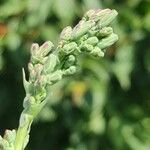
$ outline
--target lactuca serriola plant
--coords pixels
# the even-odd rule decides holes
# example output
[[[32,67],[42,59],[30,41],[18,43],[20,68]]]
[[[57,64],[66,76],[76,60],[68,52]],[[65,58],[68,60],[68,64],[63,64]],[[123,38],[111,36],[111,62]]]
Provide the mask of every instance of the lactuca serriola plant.
[[[55,49],[53,42],[49,41],[45,42],[41,47],[36,43],[32,44],[31,49],[31,57],[30,61],[28,65],[29,75],[29,79],[27,82],[24,70],[23,71],[23,82],[26,94],[23,103],[23,110],[20,117],[19,126],[17,130],[6,130],[5,134],[3,138],[0,135],[0,150],[24,150],[29,140],[29,134],[31,125],[34,119],[45,105],[48,99],[49,87],[55,83],[61,80],[66,76],[70,75],[74,75],[76,73],[77,69],[78,58],[81,53],[86,53],[93,56],[98,57],[103,57],[104,55],[105,49],[112,45],[118,40],[118,36],[114,33],[113,34],[113,29],[109,26],[110,24],[118,14],[116,10],[106,9],[102,10],[100,9],[92,10],[87,11],[79,23],[73,28],[69,26],[63,29],[60,35],[60,41]]]

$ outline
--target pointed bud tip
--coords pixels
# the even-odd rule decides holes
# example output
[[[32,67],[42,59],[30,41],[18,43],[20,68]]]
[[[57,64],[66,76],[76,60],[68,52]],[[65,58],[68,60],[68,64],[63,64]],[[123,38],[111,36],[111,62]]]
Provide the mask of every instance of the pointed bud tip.
[[[39,45],[37,43],[33,43],[31,46],[31,51],[37,51],[39,49]]]
[[[117,15],[118,15],[118,13],[115,9],[111,10]]]
[[[46,41],[42,46],[44,48],[49,48],[50,47],[51,48],[55,45],[50,41]]]

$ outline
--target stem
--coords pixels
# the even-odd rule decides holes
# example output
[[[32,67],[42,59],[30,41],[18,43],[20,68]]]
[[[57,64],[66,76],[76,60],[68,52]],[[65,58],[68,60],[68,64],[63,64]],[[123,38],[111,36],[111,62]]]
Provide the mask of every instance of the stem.
[[[15,145],[13,146],[15,146],[15,150],[24,150],[25,147],[28,142],[28,138],[31,125],[33,120],[33,116],[26,114],[22,113],[20,119],[19,127],[18,128],[15,141]]]
[[[39,104],[34,105],[34,107],[32,106],[27,107],[29,108],[24,109],[20,117],[20,120],[18,129],[16,135],[14,147],[15,147],[15,150],[24,150],[29,140],[29,134],[31,125],[34,119],[41,110],[45,105],[47,101],[46,97],[45,100]]]

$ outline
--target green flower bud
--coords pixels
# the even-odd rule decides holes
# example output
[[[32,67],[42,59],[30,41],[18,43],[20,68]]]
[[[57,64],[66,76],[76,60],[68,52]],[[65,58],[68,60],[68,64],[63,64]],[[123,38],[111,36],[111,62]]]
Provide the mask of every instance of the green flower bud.
[[[94,27],[93,27],[88,31],[88,35],[91,36],[95,36],[99,30],[98,29],[95,25]]]
[[[43,69],[43,65],[41,64],[36,64],[34,67],[35,76],[34,74],[33,77],[36,77],[34,76],[39,77],[40,76]]]
[[[60,35],[60,39],[63,40],[70,40],[71,39],[72,29],[69,25],[68,27],[64,28],[61,33]]]
[[[41,56],[37,54],[36,56],[31,56],[31,60],[32,64],[38,64],[39,63],[44,64],[47,59],[47,57],[41,57]]]
[[[95,36],[93,37],[88,38],[85,42],[86,42],[86,43],[94,46],[95,45],[99,42],[98,38]]]
[[[77,48],[77,44],[74,42],[70,42],[72,43],[67,44],[66,43],[62,49],[64,53],[65,51],[66,54],[70,54],[71,53]]]
[[[89,29],[91,29],[95,24],[96,23],[92,20],[86,21],[85,23],[82,19],[82,21],[80,21],[78,25],[73,29],[72,34],[72,39],[75,39],[73,40],[77,39],[87,33]]]
[[[108,10],[110,11],[106,11],[104,16],[100,18],[100,20],[98,22],[98,27],[101,28],[102,28],[109,25],[114,19],[118,14],[116,10],[110,10],[112,11]]]
[[[47,76],[48,80],[49,85],[50,84],[54,84],[56,82],[61,80],[62,79],[63,71],[61,70],[56,70],[55,72]]]
[[[42,46],[40,46],[38,53],[39,56],[43,57],[47,56],[47,54],[51,51],[54,46],[54,44],[50,41],[45,42]]]
[[[118,36],[115,34],[113,33],[107,37],[102,39],[103,40],[100,40],[97,46],[101,49],[104,49],[110,46],[115,43],[118,39]]]
[[[91,15],[92,16],[88,19],[93,20],[96,22],[100,20],[102,20],[100,19],[106,15],[106,14],[110,13],[111,10],[109,9],[102,9],[104,10],[101,9],[97,9],[96,11],[95,9],[95,13]]]
[[[38,52],[39,48],[39,45],[37,43],[33,43],[31,46],[31,56],[36,56]]]
[[[79,45],[85,41],[89,38],[89,35],[87,34],[83,35],[78,41],[78,43]]]
[[[95,12],[95,10],[92,10],[92,9],[88,11],[84,14],[83,19],[85,18],[87,21],[90,17],[91,19],[91,17]]]
[[[105,27],[103,28],[99,31],[98,36],[105,37],[103,36],[107,36],[113,33],[113,29],[110,27]]]
[[[52,54],[50,54],[45,64],[44,63],[43,72],[44,74],[48,74],[54,71],[55,68],[58,62],[58,57],[56,55]]]
[[[29,62],[28,67],[29,72],[33,70],[34,68],[33,64],[31,62],[30,64]]]
[[[98,47],[97,46],[95,47],[94,48],[91,53],[93,56],[99,57],[103,57],[104,56],[104,52]]]
[[[63,74],[67,75],[71,75],[75,73],[76,71],[76,66],[71,66],[63,72],[65,73]]]
[[[88,44],[85,43],[87,42],[83,43],[82,43],[80,47],[81,51],[91,52],[94,48],[92,45]]]
[[[36,103],[40,103],[41,102],[45,99],[47,94],[45,88],[46,87],[42,85],[37,89],[36,93],[37,92],[35,97]],[[43,84],[42,82],[41,84]],[[42,80],[43,82],[43,79]],[[31,104],[31,106],[32,106],[32,105]],[[34,105],[33,104],[33,106],[34,106]]]
[[[41,47],[40,45],[40,49],[38,45],[39,44],[32,44],[31,49],[31,62],[34,64],[40,63],[43,64],[47,59],[47,57],[46,57],[50,51],[51,51],[54,46],[52,42],[50,41],[45,42]]]
[[[30,107],[30,106],[35,104],[36,102],[35,98],[33,96],[29,96],[29,95],[25,97],[23,103],[23,107],[26,108]]]
[[[65,63],[63,67],[63,68],[67,68],[75,64],[76,60],[76,59],[74,55],[69,55],[65,62]]]
[[[70,63],[74,63],[76,59],[74,55],[70,55],[68,59],[69,64]]]

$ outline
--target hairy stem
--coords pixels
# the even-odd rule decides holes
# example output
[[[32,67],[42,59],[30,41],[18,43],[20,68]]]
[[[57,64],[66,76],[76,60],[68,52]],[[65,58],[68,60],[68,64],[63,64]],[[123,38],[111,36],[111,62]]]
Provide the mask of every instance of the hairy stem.
[[[22,113],[20,118],[20,122],[17,132],[14,146],[15,148],[15,150],[24,150],[25,147],[28,142],[28,138],[30,130],[31,125],[33,120],[33,116],[23,113]]]

